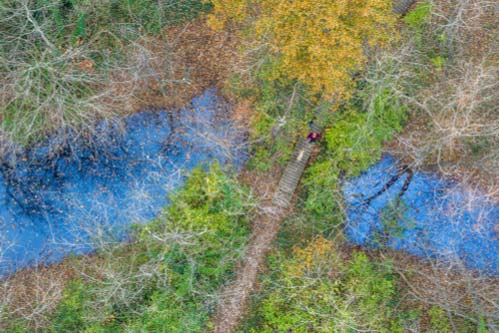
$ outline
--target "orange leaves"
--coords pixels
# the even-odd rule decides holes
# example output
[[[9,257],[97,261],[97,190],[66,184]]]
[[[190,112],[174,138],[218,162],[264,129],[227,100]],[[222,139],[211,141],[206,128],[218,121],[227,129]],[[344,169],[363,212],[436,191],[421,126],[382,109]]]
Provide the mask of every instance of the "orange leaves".
[[[392,14],[391,2],[384,0],[292,0],[288,1],[276,0],[214,0],[214,14],[210,19],[213,25],[219,28],[225,25],[228,20],[239,22],[247,22],[253,32],[252,37],[258,42],[269,46],[269,49],[278,60],[270,79],[277,79],[283,76],[297,80],[310,87],[312,94],[321,93],[324,99],[330,100],[334,95],[338,98],[348,98],[353,85],[352,72],[359,70],[366,61],[365,50],[367,46],[382,45],[390,40],[396,18]],[[259,8],[251,12],[250,8]]]
[[[385,31],[379,28],[384,24],[389,27],[393,23],[390,4],[386,1],[375,0],[363,1],[299,0],[289,1],[267,0],[261,2],[262,10],[268,14],[263,16],[256,22],[256,26],[263,25],[269,26],[267,33],[271,38],[271,44],[276,45],[279,50],[281,63],[276,70],[278,74],[284,74],[291,79],[298,79],[310,87],[313,93],[323,93],[327,100],[334,95],[341,98],[348,97],[353,84],[350,74],[361,67],[365,61],[363,49],[366,41],[371,44],[385,40]]]
[[[329,270],[334,268],[337,257],[335,248],[333,242],[324,238],[325,237],[320,236],[310,243],[307,247],[303,248],[298,247],[294,248],[294,263],[288,267],[290,275],[299,278],[312,272],[321,271],[325,269]]]
[[[78,63],[78,67],[79,66],[81,70],[83,70],[87,72],[91,72],[94,66],[94,62],[93,61],[89,59],[86,59]]]
[[[212,2],[214,9],[213,14],[208,15],[208,22],[209,27],[215,30],[219,31],[223,29],[230,19],[236,22],[241,22],[245,20],[247,16],[248,2],[247,0],[212,0],[207,2]]]

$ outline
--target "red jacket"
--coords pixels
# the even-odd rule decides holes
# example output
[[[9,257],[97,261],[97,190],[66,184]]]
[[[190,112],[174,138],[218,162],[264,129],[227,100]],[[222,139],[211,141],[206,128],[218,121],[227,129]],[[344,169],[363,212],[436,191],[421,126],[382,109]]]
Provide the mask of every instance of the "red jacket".
[[[314,141],[318,140],[321,136],[321,134],[316,132],[310,132],[308,136],[306,137],[309,139]]]

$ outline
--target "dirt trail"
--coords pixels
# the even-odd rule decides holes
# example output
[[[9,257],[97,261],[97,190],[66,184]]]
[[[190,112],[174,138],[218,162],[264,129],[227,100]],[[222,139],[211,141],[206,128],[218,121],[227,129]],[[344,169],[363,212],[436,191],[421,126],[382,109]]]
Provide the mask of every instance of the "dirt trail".
[[[285,215],[308,160],[313,150],[314,145],[303,139],[296,146],[294,156],[287,166],[271,201],[267,201],[262,207],[254,222],[253,235],[242,262],[236,271],[236,280],[226,287],[221,294],[221,299],[214,318],[214,333],[232,333],[238,325],[240,320],[244,313],[250,295],[257,281],[259,270],[262,266],[266,254],[269,250],[279,229],[280,223]],[[321,132],[319,126],[316,131]]]
[[[266,254],[269,250],[274,240],[279,229],[279,223],[283,216],[280,208],[269,207],[263,210],[255,223],[253,232],[254,236],[251,241],[248,247],[243,261],[237,271],[237,275],[235,281],[225,288],[221,296],[222,300],[218,307],[214,322],[214,333],[232,333],[239,323],[240,319],[244,313],[246,307],[246,303],[255,285]]]

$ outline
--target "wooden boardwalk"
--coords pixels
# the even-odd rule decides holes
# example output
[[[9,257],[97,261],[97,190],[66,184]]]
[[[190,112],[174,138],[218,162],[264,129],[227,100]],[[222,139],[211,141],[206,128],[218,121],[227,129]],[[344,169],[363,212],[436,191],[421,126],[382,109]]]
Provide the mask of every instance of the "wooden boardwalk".
[[[408,12],[410,8],[416,1],[417,0],[401,0],[394,5],[393,10],[393,11],[395,14],[404,15]]]
[[[225,287],[221,294],[221,298],[214,317],[213,333],[233,333],[244,314],[248,299],[253,290],[258,278],[259,270],[262,266],[265,256],[276,236],[280,223],[291,203],[295,192],[315,145],[304,138],[297,143],[294,152],[293,157],[285,169],[272,199],[271,205],[261,208],[260,213],[254,223],[253,237],[247,248],[242,262],[236,272],[236,278],[232,283]],[[329,110],[318,109],[315,113],[316,122],[312,124],[311,130],[318,133],[322,133],[323,129],[320,124],[324,124]],[[401,0],[394,5],[393,12],[404,16],[416,0]]]
[[[300,140],[296,146],[292,160],[288,164],[281,178],[277,189],[273,198],[273,204],[283,209],[288,208],[310,156],[313,150],[314,144],[309,142],[309,140],[304,138]],[[317,133],[322,133],[322,129],[318,124],[315,123],[311,125],[311,130]]]
[[[266,254],[275,238],[281,221],[285,214],[286,209],[290,206],[295,191],[315,145],[303,137],[295,147],[293,157],[285,169],[272,199],[271,205],[262,207],[258,216],[254,223],[253,237],[245,252],[245,256],[237,272],[236,279],[222,291],[221,298],[214,320],[214,333],[232,333],[237,326],[246,308],[246,303],[256,283],[259,273],[259,269],[262,265]],[[311,130],[321,134],[322,129],[319,125],[313,123]]]

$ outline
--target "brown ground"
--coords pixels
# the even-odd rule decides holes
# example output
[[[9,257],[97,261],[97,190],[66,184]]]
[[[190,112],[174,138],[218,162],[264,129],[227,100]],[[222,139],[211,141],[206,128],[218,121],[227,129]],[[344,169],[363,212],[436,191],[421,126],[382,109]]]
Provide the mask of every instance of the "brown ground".
[[[232,333],[239,324],[241,319],[246,312],[249,296],[253,293],[267,253],[270,249],[279,229],[279,223],[283,216],[283,212],[271,206],[263,206],[260,213],[257,218],[253,227],[253,235],[242,262],[236,270],[236,279],[224,289],[220,296],[221,300],[217,308],[213,324],[214,326],[213,333]]]
[[[33,329],[37,330],[48,325],[46,314],[55,308],[63,295],[64,288],[70,280],[74,278],[77,274],[74,267],[68,259],[60,263],[20,270],[8,279],[0,283],[0,313],[7,310],[5,313],[9,313],[18,317],[27,318],[33,325]],[[2,320],[0,320],[0,330],[2,330]]]
[[[367,251],[373,258],[392,261],[394,270],[399,276],[399,289],[402,295],[401,299],[403,305],[409,308],[419,308],[426,311],[433,306],[438,306],[448,311],[458,317],[464,318],[478,324],[479,315],[483,316],[487,323],[498,326],[498,278],[486,277],[478,273],[460,266],[448,264],[431,258],[427,260],[397,251]],[[419,331],[425,332],[430,331],[422,326]],[[425,317],[420,320],[425,325]]]
[[[287,212],[272,206],[272,198],[277,186],[282,170],[276,167],[266,173],[258,173],[247,170],[243,170],[239,177],[241,181],[251,187],[255,195],[261,202],[259,209],[252,228],[252,236],[246,250],[243,258],[236,268],[236,276],[235,280],[225,287],[220,296],[220,300],[213,321],[213,333],[232,333],[238,326],[247,309],[248,301],[251,294],[255,291],[260,273],[265,269],[264,262],[266,255],[271,248],[274,240],[279,230],[281,219],[285,216]]]
[[[172,81],[162,86],[156,85],[156,96],[154,96],[154,89],[148,89],[145,93],[147,102],[168,107],[181,107],[188,103],[194,96],[199,95],[202,91],[211,86],[221,87],[230,74],[234,62],[237,57],[236,45],[237,41],[233,36],[224,32],[215,32],[207,27],[203,16],[182,26],[170,29],[167,34],[168,46],[169,50],[173,55],[168,66],[170,70],[166,75],[166,79]],[[165,44],[150,45],[155,52],[163,53],[166,41],[161,41]]]
[[[160,37],[154,37],[141,41],[141,45],[146,51],[147,57],[141,74],[144,78],[137,79],[127,72],[115,72],[115,77],[111,78],[110,84],[115,96],[124,98],[117,98],[115,108],[121,110],[125,113],[133,113],[148,107],[171,108],[183,107],[204,90],[212,86],[220,88],[227,79],[238,58],[236,44],[238,40],[235,36],[226,32],[217,32],[212,30],[206,25],[204,16],[184,24],[167,29]],[[143,53],[136,56],[146,57]]]
[[[495,165],[496,161],[491,159],[486,161],[481,165],[475,165],[476,159],[461,151],[459,143],[455,146],[451,147],[443,152],[442,160],[438,165],[436,162],[437,158],[435,153],[429,154],[426,161],[423,163],[419,162],[415,163],[415,157],[425,144],[421,141],[428,136],[429,131],[427,118],[414,116],[408,120],[403,132],[395,136],[395,138],[384,146],[385,151],[399,159],[404,163],[425,172],[431,172],[439,174],[449,179],[473,189],[479,189],[484,196],[493,201],[498,203],[499,185],[499,181],[498,166]]]
[[[426,86],[414,90],[411,97],[415,98],[421,106],[415,107],[412,102],[407,105],[415,111],[408,120],[404,129],[388,146],[389,152],[404,159],[410,165],[417,160],[420,168],[439,172],[448,178],[452,178],[473,188],[478,188],[491,199],[498,202],[499,187],[498,156],[495,152],[498,148],[498,125],[496,125],[496,137],[490,134],[482,144],[486,146],[482,152],[472,152],[471,143],[480,144],[473,138],[485,135],[484,131],[491,131],[498,122],[498,10],[493,9],[498,4],[481,0],[458,1],[454,0],[431,1],[434,14],[430,16],[430,28],[433,32],[446,31],[452,38],[448,37],[448,47],[443,44],[438,52],[448,52],[449,68],[443,71],[437,70],[427,74]],[[470,68],[481,68],[481,77]],[[425,31],[426,36],[432,36],[431,32]],[[426,158],[422,161],[421,153]],[[427,2],[419,0],[415,3]]]

